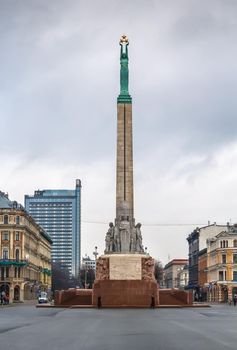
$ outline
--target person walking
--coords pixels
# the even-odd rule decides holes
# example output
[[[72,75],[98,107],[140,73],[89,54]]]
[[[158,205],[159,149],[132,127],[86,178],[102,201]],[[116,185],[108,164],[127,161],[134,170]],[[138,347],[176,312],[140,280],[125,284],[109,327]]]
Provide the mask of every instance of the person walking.
[[[3,304],[4,306],[5,304],[5,300],[6,294],[4,290],[3,290],[1,294],[1,301]]]
[[[233,300],[234,306],[236,306],[237,300],[237,294],[235,294]]]

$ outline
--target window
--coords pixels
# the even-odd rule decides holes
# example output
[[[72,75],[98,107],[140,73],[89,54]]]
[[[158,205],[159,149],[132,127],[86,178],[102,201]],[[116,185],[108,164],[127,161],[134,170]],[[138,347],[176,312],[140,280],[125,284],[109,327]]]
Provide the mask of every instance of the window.
[[[9,267],[1,267],[1,280],[4,280],[5,278],[9,278]]]
[[[15,254],[16,261],[19,261],[19,249],[16,249]]]
[[[8,249],[4,248],[3,251],[3,259],[6,260],[8,259]]]
[[[19,241],[20,237],[20,235],[19,231],[16,231],[15,234],[15,240],[18,241]]]
[[[20,223],[20,217],[18,216],[16,216],[16,224],[19,225]]]
[[[236,264],[237,264],[237,255],[235,252],[233,255],[233,263]]]
[[[21,268],[19,267],[15,267],[14,272],[14,277],[16,278],[20,278],[21,272]]]
[[[5,275],[4,270],[5,270],[4,267],[1,267],[1,280],[4,280]]]
[[[233,247],[237,247],[237,241],[236,238],[233,242]]]
[[[226,264],[226,254],[223,254],[222,257],[222,263],[225,264]]]
[[[3,240],[8,241],[9,240],[9,236],[8,231],[3,231],[3,237],[2,235]]]
[[[219,281],[223,281],[224,279],[224,271],[219,271]]]
[[[237,271],[233,271],[233,281],[237,281]]]
[[[225,247],[228,248],[228,241],[226,239],[225,243]]]
[[[8,215],[4,215],[4,224],[8,224]]]

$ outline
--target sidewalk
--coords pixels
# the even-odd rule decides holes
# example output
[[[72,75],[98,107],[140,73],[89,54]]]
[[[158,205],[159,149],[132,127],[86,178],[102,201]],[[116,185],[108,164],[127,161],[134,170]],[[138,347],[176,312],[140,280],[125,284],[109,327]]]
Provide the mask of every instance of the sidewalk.
[[[19,306],[33,306],[37,305],[37,300],[26,300],[23,302],[13,302],[5,305],[3,304],[1,305],[0,303],[0,311],[3,307],[4,308]]]

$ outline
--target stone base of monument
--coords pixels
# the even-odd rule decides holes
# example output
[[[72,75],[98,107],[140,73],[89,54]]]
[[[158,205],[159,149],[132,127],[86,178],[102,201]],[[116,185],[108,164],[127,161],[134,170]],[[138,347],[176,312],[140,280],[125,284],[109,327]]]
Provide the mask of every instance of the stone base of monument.
[[[71,288],[67,290],[56,291],[55,293],[54,304],[55,306],[59,306],[70,307],[74,305],[89,306],[93,305],[92,304],[92,293],[93,293],[91,289],[81,289]]]
[[[154,261],[149,255],[143,254],[114,254],[105,254],[97,259],[96,274],[96,279],[92,290],[82,289],[71,289],[64,291],[57,291],[55,294],[55,307],[76,307],[127,308],[134,307],[138,308],[163,307],[184,307],[193,306],[192,301],[192,293],[175,289],[159,289],[159,288],[154,276]]]
[[[153,281],[125,280],[118,280],[114,281],[110,280],[102,280],[95,282],[93,290],[93,297],[92,302],[94,307],[117,308],[128,307],[145,308],[156,307],[158,306],[157,293],[157,283]]]
[[[157,307],[159,303],[157,289],[157,283],[154,277],[154,260],[145,254],[108,254],[100,257],[97,261],[96,280],[94,284],[92,302],[94,307]]]

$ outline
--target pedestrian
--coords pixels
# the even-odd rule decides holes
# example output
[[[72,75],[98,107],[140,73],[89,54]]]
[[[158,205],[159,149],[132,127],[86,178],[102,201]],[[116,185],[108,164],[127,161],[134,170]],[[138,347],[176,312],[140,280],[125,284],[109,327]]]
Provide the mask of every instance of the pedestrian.
[[[235,294],[233,299],[234,305],[235,306],[236,306],[237,300],[237,295]]]
[[[5,298],[6,294],[5,291],[2,291],[1,296],[2,302],[5,306]]]
[[[151,303],[150,308],[154,309],[155,307],[155,299],[153,295],[151,298]]]
[[[99,295],[97,302],[97,306],[99,310],[102,306],[101,297]]]

